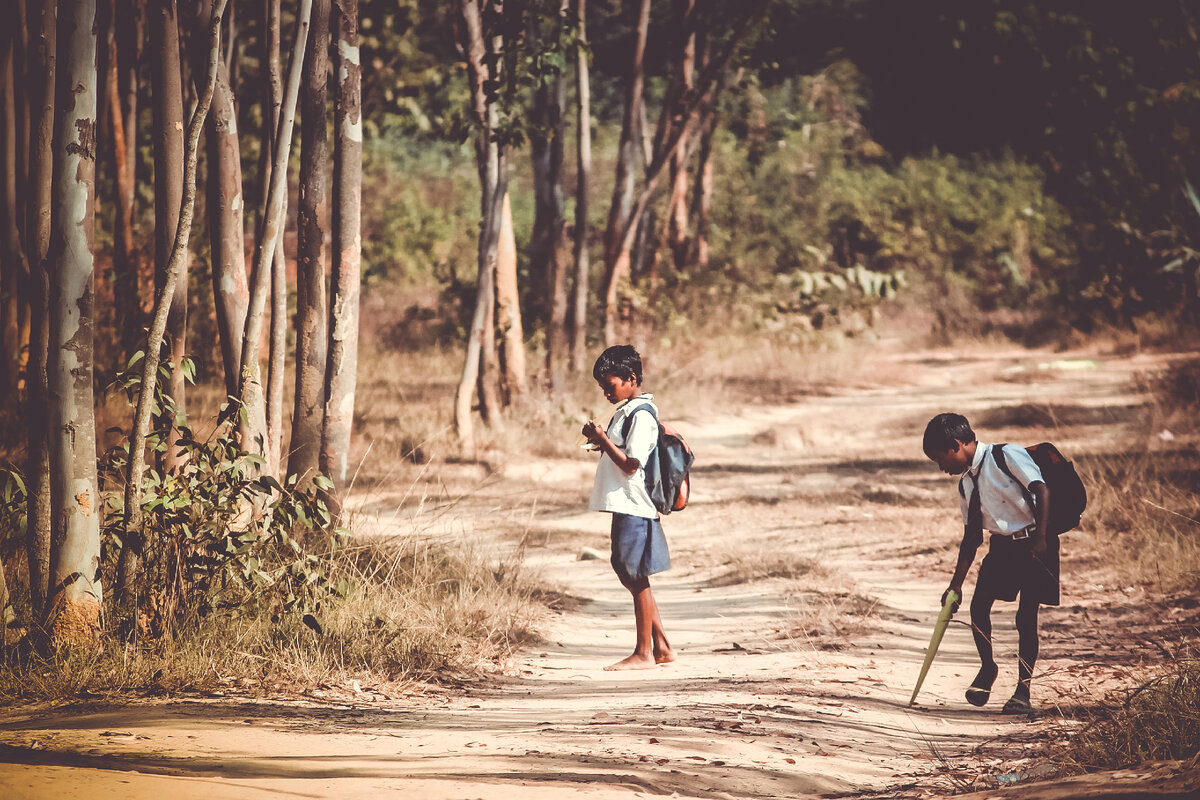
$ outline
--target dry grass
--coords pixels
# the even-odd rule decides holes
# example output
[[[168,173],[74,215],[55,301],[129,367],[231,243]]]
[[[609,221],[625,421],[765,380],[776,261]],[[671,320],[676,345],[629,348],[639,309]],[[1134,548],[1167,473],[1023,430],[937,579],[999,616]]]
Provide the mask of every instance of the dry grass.
[[[500,557],[473,541],[448,542],[409,536],[357,544],[334,555],[327,566],[332,579],[349,578],[355,586],[347,599],[329,604],[306,622],[295,616],[279,616],[265,609],[253,614],[209,618],[174,639],[125,645],[108,636],[95,651],[58,653],[47,657],[13,651],[0,674],[0,699],[56,699],[129,690],[163,693],[234,690],[252,693],[298,693],[318,688],[368,686],[390,696],[412,681],[437,682],[504,668],[515,649],[536,639],[535,630],[550,600],[539,578],[525,566],[520,548]]]
[[[1116,693],[1080,717],[1083,724],[1055,756],[1063,772],[1074,773],[1105,769],[1115,769],[1150,761],[1186,760],[1200,757],[1200,662],[1194,655],[1190,658],[1157,669],[1153,676],[1133,688]]]
[[[1093,534],[1096,566],[1115,575],[1118,582],[1146,585],[1156,596],[1194,595],[1200,588],[1200,502],[1196,477],[1200,472],[1197,414],[1200,409],[1200,359],[1176,364],[1161,375],[1147,377],[1143,387],[1151,392],[1153,400],[1146,420],[1132,427],[1132,445],[1127,452],[1081,457],[1076,464],[1090,492],[1086,526]],[[1200,661],[1185,632],[1183,641],[1164,640],[1162,646],[1177,656],[1142,678],[1137,685],[1094,703],[1075,715],[1083,724],[1058,751],[1050,754],[1066,773],[1127,767],[1146,761],[1193,759],[1200,757]]]

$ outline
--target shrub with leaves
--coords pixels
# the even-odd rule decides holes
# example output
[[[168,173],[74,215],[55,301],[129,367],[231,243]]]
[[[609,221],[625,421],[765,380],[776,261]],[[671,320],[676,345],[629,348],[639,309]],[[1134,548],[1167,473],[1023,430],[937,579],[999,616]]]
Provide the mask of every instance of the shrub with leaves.
[[[139,627],[152,637],[170,634],[198,618],[216,613],[239,614],[251,608],[281,613],[316,614],[331,596],[345,596],[350,587],[327,577],[326,556],[349,536],[347,531],[336,527],[321,494],[334,488],[328,478],[318,475],[301,486],[293,475],[282,484],[266,472],[266,461],[241,447],[235,422],[238,406],[224,405],[213,432],[201,441],[187,425],[171,426],[176,413],[172,399],[160,390],[155,405],[155,428],[148,440],[150,449],[159,456],[144,474],[141,494],[144,523],[142,570],[138,578]],[[124,488],[129,452],[127,439],[107,451],[99,462],[104,510],[101,526],[106,556],[122,547]],[[130,370],[120,374],[110,388],[134,398],[140,377]],[[162,457],[169,446],[177,455],[175,469],[165,469]],[[110,571],[117,559],[105,557],[105,565]]]

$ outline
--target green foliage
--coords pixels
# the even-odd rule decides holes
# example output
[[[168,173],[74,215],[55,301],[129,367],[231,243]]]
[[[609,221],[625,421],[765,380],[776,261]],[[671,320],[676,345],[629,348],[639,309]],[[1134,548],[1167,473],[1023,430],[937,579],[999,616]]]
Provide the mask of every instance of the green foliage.
[[[23,474],[17,469],[0,469],[0,541],[9,538],[24,540],[28,525],[28,493]]]
[[[727,107],[734,119],[719,140],[711,235],[713,281],[726,279],[758,291],[762,306],[781,306],[810,315],[818,306],[859,310],[901,290],[915,292],[921,303],[930,300],[946,326],[959,324],[975,310],[1019,305],[1049,297],[1064,274],[1073,251],[1067,214],[1045,193],[1043,172],[1011,155],[993,159],[936,154],[906,158],[893,165],[861,125],[861,77],[851,64],[839,62],[816,76],[765,88],[753,84]]]
[[[164,390],[172,367],[162,362],[148,447],[157,458],[144,474],[141,490],[143,521],[142,570],[137,580],[143,632],[160,637],[214,613],[240,615],[266,609],[274,613],[314,614],[330,597],[344,597],[351,587],[327,577],[327,552],[343,543],[349,532],[335,526],[321,494],[334,488],[328,478],[318,475],[301,487],[293,475],[283,485],[266,473],[263,458],[242,449],[236,428],[238,406],[224,405],[213,433],[201,441],[188,426],[177,423],[174,403]],[[124,544],[124,483],[128,468],[129,444],[127,437],[102,455],[99,470],[103,503],[101,529],[105,552],[117,555]],[[140,351],[108,389],[123,392],[133,403],[141,384]],[[168,470],[163,464],[169,448],[175,455],[176,468]],[[188,358],[182,364],[190,381],[195,370]],[[111,571],[115,557],[104,564]]]
[[[388,138],[367,140],[364,154],[363,225],[363,266],[367,281],[382,279],[403,284],[426,283],[432,278],[445,283],[457,283],[461,271],[473,278],[479,210],[477,180],[472,165],[473,155],[460,145],[422,143],[394,131]]]

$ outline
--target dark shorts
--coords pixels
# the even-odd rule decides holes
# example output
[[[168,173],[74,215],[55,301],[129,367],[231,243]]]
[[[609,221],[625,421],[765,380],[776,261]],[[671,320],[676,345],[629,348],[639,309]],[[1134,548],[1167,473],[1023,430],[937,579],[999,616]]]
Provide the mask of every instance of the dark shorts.
[[[1059,537],[1053,534],[1047,538],[1047,550],[1039,559],[1032,556],[1032,538],[1015,540],[1008,536],[994,534],[990,537],[988,553],[981,564],[976,585],[975,593],[989,595],[998,600],[1009,602],[1014,601],[1019,593],[1028,600],[1036,599],[1042,605],[1058,606],[1060,601],[1059,586]]]
[[[662,572],[670,568],[670,559],[667,543],[659,520],[617,513],[613,513],[611,531],[611,564],[623,584],[627,586],[650,575]]]

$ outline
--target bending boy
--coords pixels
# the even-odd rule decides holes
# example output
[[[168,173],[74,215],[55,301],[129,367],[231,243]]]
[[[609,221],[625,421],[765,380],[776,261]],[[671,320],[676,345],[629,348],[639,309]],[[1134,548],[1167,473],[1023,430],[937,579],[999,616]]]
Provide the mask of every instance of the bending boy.
[[[649,576],[670,568],[669,552],[657,511],[647,491],[643,465],[657,446],[658,426],[652,396],[641,392],[642,367],[641,358],[632,346],[621,345],[607,348],[594,363],[593,375],[609,403],[621,404],[605,431],[590,420],[583,427],[583,436],[601,452],[588,509],[611,513],[611,563],[621,582],[633,597],[636,631],[636,645],[632,655],[604,669],[611,670],[647,669],[676,659],[664,632],[658,608],[650,588]],[[654,413],[637,413],[644,405],[654,409]]]
[[[970,609],[974,639],[982,666],[966,692],[966,700],[977,707],[986,704],[998,671],[991,641],[991,609],[996,600],[1011,602],[1020,597],[1016,617],[1019,640],[1018,684],[1015,693],[1002,709],[1003,713],[1020,713],[1030,710],[1030,681],[1039,650],[1037,626],[1040,605],[1059,605],[1059,537],[1047,534],[1051,496],[1039,468],[1024,447],[979,443],[965,416],[946,412],[931,419],[924,432],[923,452],[949,475],[960,475],[959,488],[964,528],[956,569],[942,601],[952,589],[962,597],[962,584],[983,538],[984,528],[991,533],[988,553],[981,564]]]

